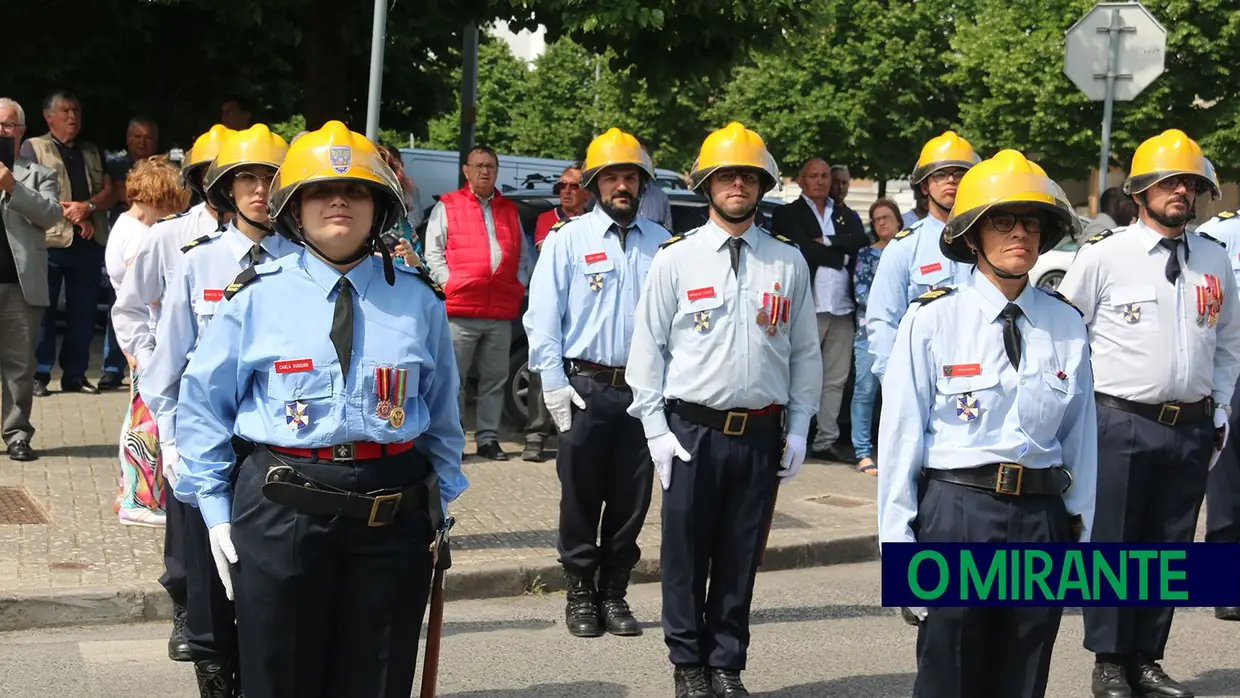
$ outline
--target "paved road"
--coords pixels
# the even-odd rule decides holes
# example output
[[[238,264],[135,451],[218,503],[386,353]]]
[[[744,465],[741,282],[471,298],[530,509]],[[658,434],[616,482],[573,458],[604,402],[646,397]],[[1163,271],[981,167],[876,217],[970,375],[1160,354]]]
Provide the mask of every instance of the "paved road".
[[[639,585],[633,592],[634,607],[648,629],[644,637],[582,640],[569,637],[562,626],[562,594],[450,603],[439,696],[446,698],[654,698],[671,695],[669,669],[657,621],[659,594],[656,585]],[[914,632],[889,610],[878,607],[877,562],[759,575],[750,668],[745,677],[754,694],[773,698],[891,698],[909,695],[914,670],[913,653]],[[188,666],[170,663],[163,654],[167,630],[165,623],[0,634],[0,697],[98,698],[124,696],[176,698],[196,696]],[[1199,697],[1240,698],[1240,624],[1219,622],[1203,610],[1190,609],[1178,614],[1166,666],[1173,675],[1188,681]],[[1092,658],[1081,649],[1081,618],[1077,613],[1065,617],[1054,663],[1049,697],[1066,698],[1086,696]]]

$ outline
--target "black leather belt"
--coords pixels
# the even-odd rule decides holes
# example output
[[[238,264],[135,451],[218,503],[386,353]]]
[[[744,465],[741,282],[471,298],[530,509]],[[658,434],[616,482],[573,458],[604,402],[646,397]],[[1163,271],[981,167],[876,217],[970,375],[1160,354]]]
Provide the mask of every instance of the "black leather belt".
[[[1096,404],[1106,406],[1140,416],[1167,426],[1187,426],[1202,422],[1213,424],[1213,414],[1215,410],[1215,404],[1212,398],[1207,397],[1193,403],[1173,402],[1154,404],[1137,402],[1101,393],[1095,393]]]
[[[677,400],[667,402],[667,406],[670,411],[688,421],[723,432],[725,435],[738,436],[753,432],[778,429],[783,430],[783,405],[773,405],[757,410],[736,410],[722,411],[695,404]]]
[[[428,467],[429,473],[422,481],[399,490],[382,490],[365,493],[352,492],[320,483],[304,476],[293,466],[275,457],[265,446],[257,451],[251,459],[259,469],[264,481],[262,492],[267,499],[302,513],[344,517],[366,521],[368,527],[381,527],[393,523],[401,512],[428,510],[433,492],[438,509],[438,477],[433,468]]]
[[[1072,480],[1070,473],[1060,465],[1047,468],[1032,468],[1012,463],[999,463],[963,469],[927,469],[922,472],[926,478],[1012,496],[1031,495],[1062,495],[1071,488]]]
[[[609,367],[577,359],[565,359],[570,369],[570,375],[582,375],[605,385],[626,390],[631,390],[625,379],[625,367]]]

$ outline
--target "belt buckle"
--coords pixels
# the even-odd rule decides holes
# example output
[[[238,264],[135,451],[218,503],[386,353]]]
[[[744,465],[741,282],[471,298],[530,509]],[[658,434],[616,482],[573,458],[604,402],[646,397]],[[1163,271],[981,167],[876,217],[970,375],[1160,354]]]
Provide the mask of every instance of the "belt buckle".
[[[998,467],[994,491],[999,494],[1019,496],[1022,490],[1024,466],[1018,464],[1006,463],[1001,463]],[[1015,480],[1014,487],[1011,487],[1013,476]]]
[[[746,412],[736,412],[727,412],[723,428],[724,435],[736,436],[743,435],[746,431],[749,414]],[[735,419],[741,420],[739,427],[732,427]]]
[[[387,504],[391,503],[391,513],[394,518],[396,512],[403,497],[403,493],[398,493],[386,495],[379,495],[374,497],[369,517],[367,523],[367,527],[379,527],[387,525],[392,522],[389,520],[380,523],[377,519]]]
[[[622,388],[628,387],[625,378],[625,369],[623,368],[612,369],[611,376],[611,381],[610,383],[611,387]]]
[[[1181,412],[1181,407],[1173,404],[1165,403],[1161,405],[1157,421],[1161,424],[1169,426],[1176,426]],[[1170,420],[1163,419],[1165,414],[1171,414]]]
[[[350,461],[355,460],[355,444],[352,442],[346,442],[332,446],[332,455],[331,460],[335,462]]]

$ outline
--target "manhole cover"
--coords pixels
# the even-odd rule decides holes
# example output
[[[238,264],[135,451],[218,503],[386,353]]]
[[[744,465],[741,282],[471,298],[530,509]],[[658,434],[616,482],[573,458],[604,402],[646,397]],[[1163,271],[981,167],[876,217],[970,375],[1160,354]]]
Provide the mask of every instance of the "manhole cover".
[[[857,507],[872,503],[868,500],[840,495],[829,494],[819,497],[810,498],[808,501],[824,505],[830,506],[850,508]]]
[[[50,520],[39,505],[33,500],[25,489],[21,487],[0,487],[0,525],[7,524],[49,524]]]

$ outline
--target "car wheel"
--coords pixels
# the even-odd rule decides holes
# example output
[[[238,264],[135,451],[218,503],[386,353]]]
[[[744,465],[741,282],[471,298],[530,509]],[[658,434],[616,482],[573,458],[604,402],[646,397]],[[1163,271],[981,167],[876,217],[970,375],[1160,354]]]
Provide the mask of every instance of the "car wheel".
[[[524,351],[513,355],[510,359],[509,376],[509,384],[505,392],[504,407],[505,418],[519,429],[524,429],[528,417],[527,402],[529,387],[529,371],[527,357]]]
[[[1061,271],[1051,271],[1041,276],[1037,283],[1038,287],[1052,290],[1056,290],[1066,274]]]

